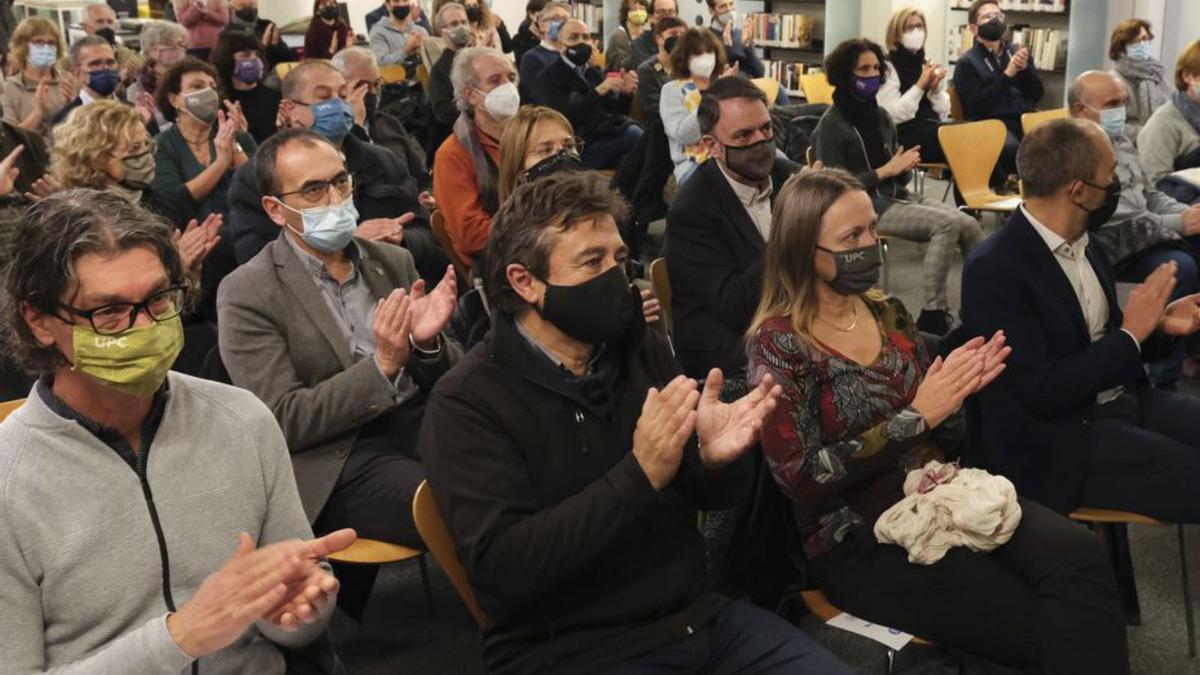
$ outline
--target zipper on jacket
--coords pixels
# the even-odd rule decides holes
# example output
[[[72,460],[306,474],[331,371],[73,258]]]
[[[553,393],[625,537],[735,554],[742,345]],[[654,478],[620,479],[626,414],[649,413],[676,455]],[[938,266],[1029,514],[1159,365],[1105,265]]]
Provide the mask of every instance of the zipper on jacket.
[[[581,407],[575,411],[575,419],[579,433],[582,454],[586,454],[590,453],[587,442],[586,430],[584,426],[586,416]]]

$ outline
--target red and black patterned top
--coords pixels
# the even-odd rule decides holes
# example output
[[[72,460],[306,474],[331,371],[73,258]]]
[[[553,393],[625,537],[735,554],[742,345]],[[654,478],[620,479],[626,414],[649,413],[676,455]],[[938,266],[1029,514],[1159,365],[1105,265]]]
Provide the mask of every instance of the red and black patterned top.
[[[779,404],[765,423],[762,432],[762,447],[777,483],[792,500],[806,555],[811,558],[838,545],[851,527],[871,522],[902,497],[904,473],[936,448],[924,434],[903,439],[894,424],[884,434],[884,425],[911,402],[931,359],[904,304],[894,298],[874,299],[863,296],[879,327],[882,347],[874,362],[866,367],[824,344],[815,344],[797,334],[786,316],[766,321],[751,349],[750,382],[757,382],[769,372],[784,389]]]

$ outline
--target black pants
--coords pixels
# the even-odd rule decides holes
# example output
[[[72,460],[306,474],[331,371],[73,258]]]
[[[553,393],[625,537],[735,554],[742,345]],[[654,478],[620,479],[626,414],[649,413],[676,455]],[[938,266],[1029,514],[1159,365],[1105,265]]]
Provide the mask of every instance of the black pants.
[[[443,277],[450,263],[449,259],[437,243],[429,225],[424,222],[414,222],[404,226],[404,235],[402,244],[412,255],[419,275],[427,284],[427,291],[431,291]],[[460,289],[466,286],[467,280],[457,280]]]
[[[870,526],[857,527],[841,545],[809,562],[814,582],[836,606],[853,614],[1014,668],[1053,674],[1105,675],[1129,673],[1124,621],[1112,571],[1100,539],[1085,528],[1032,501],[1021,500],[1022,520],[1010,541],[990,553],[976,553],[962,547],[951,548],[943,559],[929,566],[909,563],[903,547],[878,544]]]
[[[604,675],[716,674],[848,675],[852,672],[825,649],[813,641],[797,628],[775,615],[743,601],[733,601],[708,624],[678,642],[652,651],[603,671]]]
[[[940,143],[938,132],[943,123],[935,120],[921,119],[914,119],[899,125],[897,130],[900,145],[907,149],[919,146],[921,162],[926,163],[941,163],[946,161],[945,155]]]
[[[1200,503],[1195,486],[1200,478],[1200,401],[1192,396],[1145,387],[1140,387],[1098,408],[1088,472],[1080,504],[1090,507],[1132,511],[1170,522],[1200,523]]]

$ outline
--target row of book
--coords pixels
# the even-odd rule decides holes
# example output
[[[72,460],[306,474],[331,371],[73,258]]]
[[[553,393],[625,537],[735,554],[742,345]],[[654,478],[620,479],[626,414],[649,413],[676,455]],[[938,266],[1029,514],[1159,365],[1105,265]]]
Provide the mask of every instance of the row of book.
[[[811,17],[801,14],[757,13],[750,15],[751,34],[755,44],[759,46],[804,49],[811,48],[813,43],[813,22]]]
[[[784,89],[792,92],[801,91],[800,76],[806,72],[806,64],[791,61],[771,60],[763,60],[766,76],[777,80]]]
[[[603,16],[604,14],[602,5],[594,4],[587,2],[571,2],[570,7],[571,17],[583,21],[594,34],[604,35],[603,26]]]
[[[997,3],[1002,11],[1014,11],[1060,13],[1066,13],[1068,9],[1068,0],[1001,0]],[[952,0],[951,7],[955,9],[967,9],[971,4],[971,0]]]
[[[1038,70],[1051,71],[1065,67],[1067,52],[1067,31],[1053,28],[1014,25],[1011,32],[1011,43],[1028,47],[1033,65]],[[973,47],[974,36],[966,25],[959,28],[959,54]]]

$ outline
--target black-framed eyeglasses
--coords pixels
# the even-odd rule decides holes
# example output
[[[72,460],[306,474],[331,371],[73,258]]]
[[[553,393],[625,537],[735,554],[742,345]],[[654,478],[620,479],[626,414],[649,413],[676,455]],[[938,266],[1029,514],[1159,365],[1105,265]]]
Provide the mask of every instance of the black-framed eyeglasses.
[[[139,303],[115,303],[88,310],[84,310],[62,303],[57,303],[59,307],[88,320],[95,332],[101,335],[116,335],[131,329],[136,322],[138,315],[144,311],[153,321],[162,322],[179,316],[182,310],[186,290],[185,286],[175,286],[156,293]],[[75,322],[58,317],[68,323]]]
[[[307,181],[301,189],[276,195],[281,199],[287,196],[299,194],[302,200],[312,205],[319,205],[332,187],[338,197],[343,199],[349,196],[353,191],[352,176],[347,172],[343,171],[329,180],[317,180]]]
[[[575,137],[571,137],[560,141],[547,141],[540,143],[529,150],[529,154],[539,161],[543,160],[560,152],[564,151],[578,156],[582,153],[585,143],[582,138]]]

